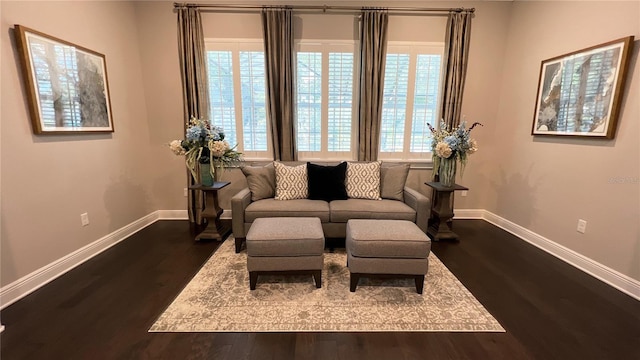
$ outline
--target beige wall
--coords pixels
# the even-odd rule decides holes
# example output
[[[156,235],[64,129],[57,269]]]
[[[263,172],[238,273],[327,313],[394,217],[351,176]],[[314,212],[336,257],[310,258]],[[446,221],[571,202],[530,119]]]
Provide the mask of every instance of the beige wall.
[[[640,280],[640,236],[638,222],[640,218],[639,183],[640,148],[638,138],[640,131],[640,65],[638,61],[639,40],[635,40],[635,47],[615,140],[563,138],[539,138],[530,135],[541,60],[629,35],[640,38],[639,24],[640,12],[639,2],[514,2],[509,28],[499,109],[491,151],[489,182],[483,207],[542,236],[633,278]],[[586,234],[577,233],[576,226],[579,218],[588,221]],[[608,181],[614,176],[632,179],[619,184]]]
[[[53,262],[160,208],[152,192],[152,185],[159,180],[155,173],[150,145],[150,126],[140,73],[141,65],[137,45],[135,12],[130,2],[19,2],[1,1],[1,71],[2,85],[1,112],[2,118],[1,149],[2,234],[1,239],[1,284],[4,286]],[[115,133],[103,135],[33,135],[23,86],[16,55],[12,29],[14,24],[20,24],[91,49],[106,55],[106,60]],[[80,213],[89,212],[90,226],[81,227]]]
[[[2,287],[154,211],[187,209],[183,192],[186,182],[183,158],[172,155],[165,144],[183,136],[181,87],[177,52],[176,19],[172,1],[100,2],[0,2],[2,21],[2,68],[1,195]],[[638,177],[638,96],[637,63],[635,59],[617,137],[613,141],[539,139],[529,136],[540,60],[626,35],[640,35],[638,3],[542,2],[422,2],[419,6],[442,7],[476,7],[463,112],[469,122],[478,121],[486,125],[473,131],[481,150],[472,156],[463,177],[457,180],[471,189],[467,198],[456,197],[456,208],[488,210],[630,276],[640,280],[640,243],[637,224],[640,200],[637,184],[612,185],[606,181],[613,176]],[[106,54],[115,127],[112,135],[33,136],[9,27],[22,24]],[[260,37],[259,15],[203,14],[206,37]],[[392,40],[431,40],[444,20],[438,17],[392,17],[389,29]],[[353,24],[347,15],[336,17],[336,25],[329,21],[333,15],[304,15],[297,18],[300,37],[321,38],[323,30],[331,30],[330,37],[353,35]],[[239,170],[223,175],[234,183],[222,192],[222,208],[229,209],[229,198],[246,183]],[[426,194],[430,170],[412,170],[408,183]],[[574,231],[578,217],[588,220],[587,233],[581,236]],[[78,214],[88,212],[92,224],[81,228]],[[416,6],[417,2],[397,2],[395,6]],[[569,18],[573,26],[562,28]],[[597,22],[598,32],[590,31]]]
[[[158,161],[167,161],[167,167],[161,170],[163,197],[158,199],[161,209],[186,209],[183,193],[185,178],[181,160],[162,146],[170,140],[181,138],[183,134],[179,68],[177,55],[176,20],[172,2],[139,2],[135,6],[137,15],[145,92],[149,117],[154,125],[150,131],[154,150]],[[471,188],[467,197],[456,199],[456,206],[460,208],[481,208],[489,178],[487,164],[491,159],[483,147],[490,145],[499,101],[497,94],[499,90],[511,4],[507,2],[437,2],[427,4],[434,7],[449,7],[453,6],[476,7],[476,15],[473,26],[467,84],[467,94],[464,99],[463,112],[469,121],[479,121],[486,126],[473,131],[482,149],[471,158],[463,177],[457,181]],[[213,38],[262,38],[260,15],[256,13],[231,14],[226,13],[202,13],[204,37]],[[324,15],[307,13],[295,16],[296,38],[328,38],[351,39],[355,38],[353,15]],[[446,18],[437,16],[391,16],[389,27],[389,39],[396,41],[443,41]],[[221,206],[225,209],[230,209],[230,197],[246,185],[244,177],[238,170],[225,173],[224,180],[232,180],[232,184],[221,192]],[[409,179],[409,184],[425,194],[430,194],[430,189],[423,183],[430,180],[431,170],[412,170]],[[395,6],[416,6],[415,2],[386,2]],[[360,6],[366,2],[349,2]],[[384,2],[375,2],[383,7]],[[321,4],[332,2],[315,2]]]

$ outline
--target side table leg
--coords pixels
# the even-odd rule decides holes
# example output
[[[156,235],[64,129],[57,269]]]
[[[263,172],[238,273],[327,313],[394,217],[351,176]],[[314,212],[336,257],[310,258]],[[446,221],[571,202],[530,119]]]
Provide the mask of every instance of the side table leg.
[[[436,207],[432,211],[434,217],[432,220],[431,225],[428,229],[428,234],[435,242],[444,239],[449,239],[453,240],[457,239],[457,235],[451,229],[449,222],[451,222],[454,215],[451,202],[452,192],[446,191],[437,191]]]
[[[202,214],[203,217],[207,219],[207,227],[196,237],[196,241],[204,238],[209,239],[213,239],[223,241],[230,232],[230,227],[224,226],[220,219],[220,216],[223,212],[219,205],[218,200],[217,191],[206,191],[206,206]]]

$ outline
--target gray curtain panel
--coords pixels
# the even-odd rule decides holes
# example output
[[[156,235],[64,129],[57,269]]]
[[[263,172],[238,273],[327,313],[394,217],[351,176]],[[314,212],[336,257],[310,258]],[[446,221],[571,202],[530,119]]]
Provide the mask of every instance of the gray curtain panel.
[[[376,161],[378,154],[383,96],[384,74],[386,58],[388,19],[388,12],[384,10],[376,10],[364,9],[361,14],[360,29],[360,56],[359,107],[358,160],[365,161]]]
[[[297,160],[294,99],[295,93],[295,77],[292,14],[292,10],[288,8],[264,8],[261,13],[264,41],[267,102],[267,110],[271,125],[275,160],[288,161]]]
[[[472,13],[466,12],[449,13],[445,38],[444,65],[445,70],[443,86],[443,97],[442,118],[446,125],[450,128],[456,127],[460,122],[462,101],[469,53]]]
[[[183,104],[185,131],[187,122],[192,116],[199,118],[209,116],[209,101],[206,53],[200,13],[197,8],[183,7],[177,9],[178,23],[178,46],[183,93]],[[201,224],[203,220],[201,214],[204,202],[203,195],[200,191],[194,192],[190,190],[188,199],[189,221]],[[194,182],[188,170],[186,170],[189,185]]]

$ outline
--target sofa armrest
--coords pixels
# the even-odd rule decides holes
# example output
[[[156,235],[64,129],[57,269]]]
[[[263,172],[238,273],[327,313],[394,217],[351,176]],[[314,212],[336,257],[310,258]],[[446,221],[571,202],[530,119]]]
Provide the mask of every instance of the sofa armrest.
[[[416,211],[416,224],[423,232],[427,232],[428,225],[428,221],[430,217],[431,208],[430,199],[424,195],[413,189],[406,187],[404,189],[404,202]]]
[[[236,238],[243,238],[247,236],[244,232],[245,214],[245,210],[247,206],[251,203],[251,193],[249,188],[244,188],[237,193],[231,198],[232,216],[232,229],[233,233]]]

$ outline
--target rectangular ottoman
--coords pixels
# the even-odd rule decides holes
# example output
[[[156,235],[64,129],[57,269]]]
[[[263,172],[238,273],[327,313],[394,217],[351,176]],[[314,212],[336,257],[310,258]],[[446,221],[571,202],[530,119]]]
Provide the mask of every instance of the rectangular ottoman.
[[[259,218],[254,221],[246,237],[247,259],[247,267],[250,277],[250,289],[254,290],[256,286],[258,275],[263,274],[309,274],[313,275],[317,289],[321,287],[321,275],[323,266],[325,241],[320,219],[313,217],[279,217],[277,218]]]
[[[422,295],[424,279],[428,269],[428,258],[431,246],[431,240],[414,222],[402,220],[352,220],[348,220],[346,233],[347,266],[350,272],[350,291],[355,292],[360,276],[389,275],[414,278],[417,292]]]

